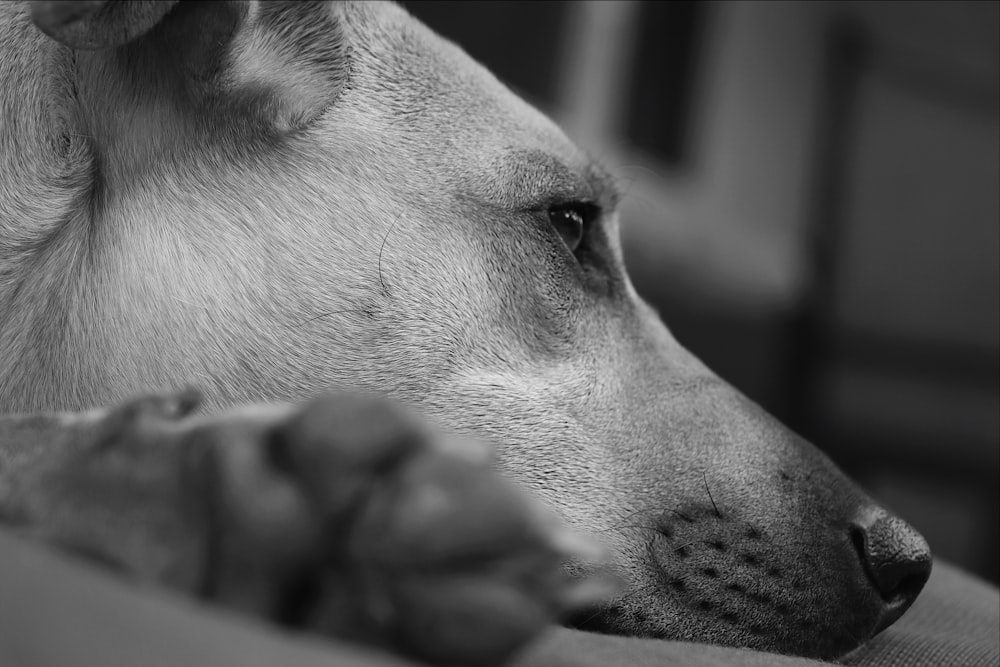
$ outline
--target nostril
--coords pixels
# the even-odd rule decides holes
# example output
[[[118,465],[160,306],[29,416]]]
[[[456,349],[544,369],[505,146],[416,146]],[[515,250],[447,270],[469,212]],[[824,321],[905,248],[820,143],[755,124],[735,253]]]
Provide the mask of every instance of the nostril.
[[[908,524],[895,516],[881,513],[865,526],[851,526],[851,539],[869,577],[885,602],[909,606],[923,587],[930,575],[932,559],[928,545],[922,536]]]

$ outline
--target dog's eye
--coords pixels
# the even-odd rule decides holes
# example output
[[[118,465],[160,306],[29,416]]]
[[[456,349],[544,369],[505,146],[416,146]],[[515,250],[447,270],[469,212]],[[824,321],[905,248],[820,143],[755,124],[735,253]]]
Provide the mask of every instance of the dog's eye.
[[[547,212],[550,222],[559,234],[570,251],[575,253],[583,240],[586,228],[595,213],[595,207],[591,204],[579,202],[550,207]]]

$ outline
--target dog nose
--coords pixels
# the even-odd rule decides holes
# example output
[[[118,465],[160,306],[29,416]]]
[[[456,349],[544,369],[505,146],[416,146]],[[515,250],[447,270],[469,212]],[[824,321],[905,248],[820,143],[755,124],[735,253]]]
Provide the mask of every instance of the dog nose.
[[[931,574],[932,558],[928,544],[918,532],[903,520],[887,513],[880,511],[853,525],[852,536],[865,570],[886,604],[885,614],[879,629],[886,627],[899,618],[917,597]]]

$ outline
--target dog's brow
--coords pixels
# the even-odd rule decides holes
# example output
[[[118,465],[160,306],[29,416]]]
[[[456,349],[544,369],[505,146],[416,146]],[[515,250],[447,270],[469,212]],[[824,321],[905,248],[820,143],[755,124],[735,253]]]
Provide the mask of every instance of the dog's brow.
[[[617,208],[623,196],[619,182],[605,165],[596,159],[591,159],[585,169],[585,178],[595,193],[595,201],[607,210],[612,210]]]
[[[542,150],[519,150],[508,153],[501,158],[499,172],[505,174],[505,181],[513,186],[515,199],[535,203],[574,199],[594,202],[609,210],[617,206],[621,196],[617,183],[608,170],[597,161],[588,160],[584,163],[571,166],[569,162]]]

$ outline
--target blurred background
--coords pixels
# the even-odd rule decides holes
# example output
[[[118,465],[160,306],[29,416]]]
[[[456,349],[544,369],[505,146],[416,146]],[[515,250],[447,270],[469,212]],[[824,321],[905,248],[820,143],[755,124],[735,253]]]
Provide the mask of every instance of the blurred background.
[[[627,192],[622,231],[627,263],[638,291],[654,305],[679,340],[725,378],[826,451],[842,467],[925,534],[935,553],[997,583],[1000,456],[1000,172],[1000,40],[997,2],[642,2],[614,0],[607,2],[403,2],[410,11],[493,70],[502,81],[552,115],[572,137],[617,172]]]

